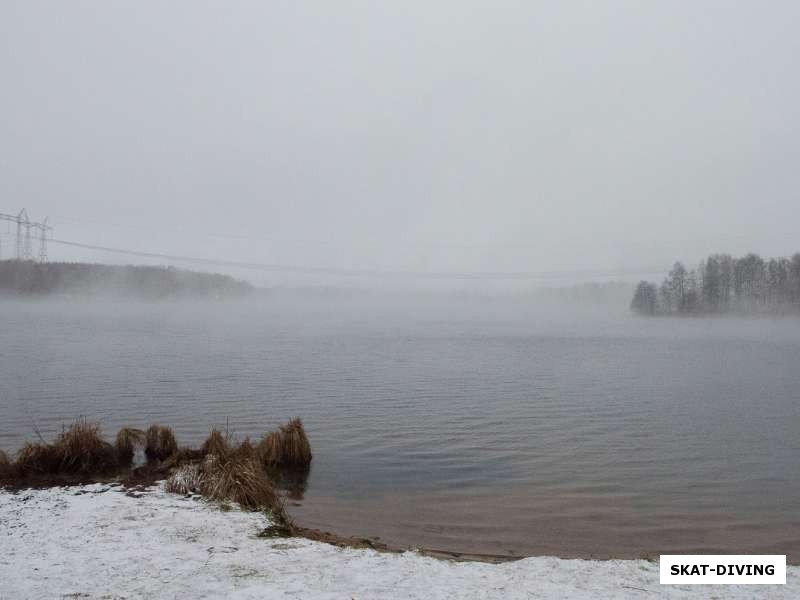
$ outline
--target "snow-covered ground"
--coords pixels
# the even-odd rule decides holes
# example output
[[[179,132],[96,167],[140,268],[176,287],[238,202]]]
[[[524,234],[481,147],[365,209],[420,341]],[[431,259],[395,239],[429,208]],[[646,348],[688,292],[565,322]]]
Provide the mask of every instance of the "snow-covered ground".
[[[0,600],[30,598],[275,598],[279,597],[349,599],[396,598],[588,598],[800,598],[800,567],[789,567],[786,586],[660,586],[657,564],[641,561],[588,561],[538,557],[503,564],[457,563],[408,553],[396,554],[342,548],[303,539],[265,539],[256,536],[268,523],[264,515],[235,511],[224,512],[212,504],[165,493],[154,487],[137,499],[127,495],[118,487],[92,485],[76,487],[21,491],[17,493],[0,492]]]

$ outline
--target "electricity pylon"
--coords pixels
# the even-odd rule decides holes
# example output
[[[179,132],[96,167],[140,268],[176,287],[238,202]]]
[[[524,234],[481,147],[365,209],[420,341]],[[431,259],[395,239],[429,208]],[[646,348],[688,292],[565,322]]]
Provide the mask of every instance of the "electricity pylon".
[[[32,230],[39,229],[39,247],[38,260],[41,262],[47,262],[47,240],[48,232],[53,229],[47,224],[48,220],[46,217],[43,222],[32,222],[24,208],[16,215],[0,213],[0,219],[16,225],[16,237],[15,241],[16,257],[17,260],[33,260],[32,243]]]

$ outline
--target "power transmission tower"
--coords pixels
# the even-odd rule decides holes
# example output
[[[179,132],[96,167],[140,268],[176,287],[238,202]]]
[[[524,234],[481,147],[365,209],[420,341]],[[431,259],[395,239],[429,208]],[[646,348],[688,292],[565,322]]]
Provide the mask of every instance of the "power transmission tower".
[[[47,262],[47,234],[53,229],[47,223],[47,218],[42,222],[32,222],[24,208],[16,215],[0,213],[0,221],[5,221],[16,224],[16,232],[15,247],[17,260],[33,260],[32,241],[32,230],[38,229],[40,231],[38,260],[42,262]]]
[[[23,260],[26,258],[25,253],[25,246],[23,234],[24,225],[29,221],[26,210],[23,208],[17,216],[16,246],[16,256],[17,260]]]
[[[38,225],[40,232],[40,241],[39,254],[38,258],[40,263],[48,262],[47,245],[47,232],[49,228],[47,224],[48,218],[46,217],[42,223]]]
[[[30,221],[26,219],[25,226],[24,249],[24,260],[32,260],[31,228],[32,226]]]

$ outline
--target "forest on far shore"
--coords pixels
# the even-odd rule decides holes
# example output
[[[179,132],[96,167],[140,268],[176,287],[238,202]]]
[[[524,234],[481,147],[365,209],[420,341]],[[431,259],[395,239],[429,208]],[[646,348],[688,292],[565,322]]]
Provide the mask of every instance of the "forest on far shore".
[[[2,260],[0,264],[0,295],[27,296],[108,294],[132,298],[155,299],[177,297],[201,297],[205,298],[239,296],[250,292],[254,289],[250,284],[222,274],[194,272],[171,267],[93,264],[81,263],[45,263],[15,260]]]
[[[774,258],[766,260],[755,254],[751,253],[738,259],[726,254],[715,254],[700,262],[697,268],[690,270],[677,261],[660,286],[643,280],[637,285],[631,304],[631,310],[643,315],[710,314],[738,313],[751,314],[800,314],[800,252],[789,258]]]

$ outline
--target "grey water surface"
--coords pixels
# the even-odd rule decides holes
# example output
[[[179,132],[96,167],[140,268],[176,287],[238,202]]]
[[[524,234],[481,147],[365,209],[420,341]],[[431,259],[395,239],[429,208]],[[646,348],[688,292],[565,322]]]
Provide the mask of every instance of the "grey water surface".
[[[251,301],[207,303],[61,300],[0,303],[0,447],[10,452],[38,434],[54,436],[64,424],[82,416],[100,421],[109,437],[122,425],[143,427],[155,421],[175,427],[180,443],[198,444],[212,426],[228,426],[239,437],[257,437],[295,415],[303,417],[314,449],[313,467],[303,496],[289,508],[301,524],[349,535],[373,536],[394,544],[492,554],[621,557],[690,552],[788,554],[790,562],[800,562],[800,321],[789,319],[638,319],[619,309],[534,305],[521,299],[363,299],[342,297],[305,300],[267,297]]]

